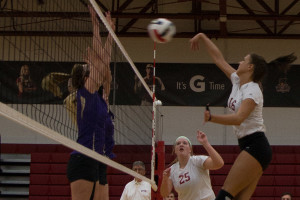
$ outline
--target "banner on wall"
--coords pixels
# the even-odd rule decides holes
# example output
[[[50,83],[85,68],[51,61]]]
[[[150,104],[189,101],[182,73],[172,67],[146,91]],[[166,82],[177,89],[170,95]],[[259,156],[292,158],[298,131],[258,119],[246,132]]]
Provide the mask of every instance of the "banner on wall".
[[[158,63],[156,66],[156,77],[155,81],[156,85],[155,89],[157,98],[162,101],[164,106],[204,106],[208,103],[213,106],[226,106],[227,102],[232,86],[230,80],[213,64],[187,64],[165,63]],[[56,104],[61,104],[69,93],[68,88],[68,81],[72,67],[76,63],[64,62],[0,62],[0,70],[1,86],[0,98],[1,102],[10,103]],[[286,74],[276,74],[270,71],[263,83],[264,105],[272,107],[300,107],[300,67],[296,65],[291,67],[290,71]],[[152,98],[148,95],[139,82],[130,66],[126,63],[112,63],[111,67],[113,79],[111,87],[115,91],[110,94],[110,103],[118,105],[147,105],[152,102]],[[136,63],[136,66],[140,72],[152,89],[153,78],[146,75],[152,73],[153,67],[147,63]],[[56,88],[45,87],[45,81],[49,75],[55,76]],[[24,88],[19,87],[21,82]]]
[[[71,70],[74,63],[64,62],[21,62],[0,62],[0,70],[1,86],[0,98],[1,102],[8,103],[51,104],[61,104],[63,99],[69,94],[68,92],[67,85]],[[55,76],[52,83],[46,81],[50,74],[51,75]]]

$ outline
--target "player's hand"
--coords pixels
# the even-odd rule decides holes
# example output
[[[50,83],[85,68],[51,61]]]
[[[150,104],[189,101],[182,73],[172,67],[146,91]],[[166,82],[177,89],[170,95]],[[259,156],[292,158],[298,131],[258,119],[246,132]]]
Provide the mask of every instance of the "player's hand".
[[[94,24],[98,26],[99,28],[99,22],[97,18],[97,14],[93,7],[90,5],[88,7],[91,17],[93,25]]]
[[[207,122],[211,120],[211,115],[210,111],[207,111],[207,109],[204,113],[204,122]]]
[[[191,49],[194,51],[200,50],[199,49],[199,45],[200,33],[196,35],[190,40]]]
[[[199,143],[203,145],[204,144],[208,142],[207,138],[205,133],[199,130],[197,130],[197,139],[199,142]]]
[[[167,168],[167,169],[163,171],[163,179],[168,179],[170,177],[171,169],[172,168]]]
[[[96,17],[96,13],[94,9],[91,5],[88,5],[88,8],[92,18]]]
[[[109,11],[105,13],[106,19],[113,30],[115,31],[115,19],[113,19],[112,20],[111,15]]]

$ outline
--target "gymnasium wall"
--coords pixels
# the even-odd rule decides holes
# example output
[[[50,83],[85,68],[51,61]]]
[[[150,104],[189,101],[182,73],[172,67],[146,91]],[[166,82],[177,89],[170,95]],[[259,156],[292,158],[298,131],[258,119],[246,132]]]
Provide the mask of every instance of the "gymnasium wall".
[[[195,137],[197,128],[206,132],[211,143],[217,145],[227,144],[226,145],[236,144],[236,140],[231,127],[208,123],[203,126],[203,114],[204,108],[200,107],[165,107],[161,106],[160,110],[163,115],[162,121],[163,127],[158,131],[161,138],[168,144],[172,144],[176,137],[180,135],[186,135],[191,139],[193,144],[197,144]],[[214,40],[223,53],[228,62],[233,63],[238,63],[248,52],[254,52],[263,55],[268,62],[278,56],[284,55],[293,52],[300,57],[300,41],[296,40],[274,40],[263,39],[259,40],[251,39],[219,39]],[[272,145],[297,145],[300,140],[300,108],[281,108],[269,107],[264,109],[264,113],[265,124],[267,128],[267,135]],[[189,47],[188,38],[183,39],[175,39],[170,43],[157,45],[156,58],[157,63],[211,63],[211,59],[200,45],[200,51],[196,52],[190,51]],[[2,143],[54,143],[40,135],[0,116],[0,131]],[[123,45],[134,62],[153,62],[153,44],[151,40],[147,38],[120,38]],[[226,109],[219,107],[214,107],[210,110],[214,113],[225,113]],[[126,143],[124,139],[118,137],[117,143],[121,144]],[[300,65],[300,58],[294,63]],[[159,70],[159,64],[156,69]]]

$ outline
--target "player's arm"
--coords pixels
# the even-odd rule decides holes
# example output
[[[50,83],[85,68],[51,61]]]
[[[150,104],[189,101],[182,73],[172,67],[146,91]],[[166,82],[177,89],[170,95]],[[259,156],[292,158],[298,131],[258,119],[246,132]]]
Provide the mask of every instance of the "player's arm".
[[[104,66],[104,76],[103,85],[106,96],[109,96],[111,83],[112,79],[110,68],[111,57],[111,53],[112,49],[113,39],[110,33],[109,33],[106,40],[104,47],[102,51],[99,55],[101,58],[102,63]],[[109,24],[114,31],[115,28],[114,22],[111,17],[110,12],[106,12],[105,15],[106,15],[106,19]]]
[[[203,33],[198,33],[197,35],[193,37],[190,41],[192,50],[198,50],[199,48],[199,41],[201,40],[204,44],[206,48],[207,51],[213,60],[215,64],[219,67],[219,69],[223,71],[228,78],[230,79],[231,74],[236,71],[235,69],[226,62],[223,56],[223,55],[217,46]]]
[[[209,157],[207,158],[203,164],[203,166],[207,169],[214,170],[219,169],[224,166],[224,161],[220,155],[211,145],[208,141],[206,136],[205,133],[199,130],[197,132],[197,139],[202,145],[205,149],[207,152]]]
[[[93,48],[88,48],[87,50],[87,54],[85,58],[85,61],[89,64],[90,68],[90,75],[85,84],[86,89],[92,93],[93,93],[99,90],[100,86],[103,85],[106,95],[109,96],[110,86],[111,81],[112,79],[109,66],[110,60],[110,54],[104,51],[103,47],[102,46],[100,35],[100,31],[99,22],[96,16],[96,14],[95,10],[91,7],[89,7],[90,12],[92,20],[93,28]]]
[[[113,115],[110,111],[108,114],[108,115],[105,126],[105,155],[109,157],[111,159],[115,157],[114,153],[112,152],[115,144],[114,137],[114,126],[112,121]]]
[[[172,190],[173,186],[172,180],[168,177],[170,177],[171,168],[166,168],[168,169],[164,170],[163,174],[163,178],[160,189],[160,193],[163,198],[168,196]]]
[[[110,33],[109,33],[106,40],[104,48],[105,52],[105,53],[109,55],[110,56],[106,57],[105,63],[109,65],[111,58],[111,53],[113,41],[113,39]],[[113,30],[115,30],[115,23],[114,21],[111,17],[111,16],[110,12],[106,12],[105,15],[106,15],[106,19],[108,23]]]
[[[100,86],[103,84],[104,80],[105,68],[101,60],[97,54],[92,48],[88,47],[87,52],[87,54],[85,58],[85,62],[89,65],[90,71],[89,77],[87,79],[85,83],[85,88],[91,93],[93,93],[99,90]]]
[[[256,104],[253,99],[249,98],[243,100],[239,109],[237,113],[228,114],[224,115],[213,115],[209,112],[211,111],[205,111],[204,116],[204,121],[207,122],[207,121],[220,124],[227,125],[240,125],[251,113],[255,108]]]
[[[104,92],[107,98],[108,96],[109,98],[110,92],[112,77],[110,69],[111,68],[107,68],[107,66],[104,70],[105,76],[104,74],[103,80],[103,84]]]
[[[103,51],[101,39],[100,32],[100,26],[99,22],[97,18],[97,14],[93,7],[89,5],[90,6],[88,6],[91,17],[92,24],[93,28],[93,36],[92,41],[93,45],[93,49],[97,51],[97,53],[101,53]]]

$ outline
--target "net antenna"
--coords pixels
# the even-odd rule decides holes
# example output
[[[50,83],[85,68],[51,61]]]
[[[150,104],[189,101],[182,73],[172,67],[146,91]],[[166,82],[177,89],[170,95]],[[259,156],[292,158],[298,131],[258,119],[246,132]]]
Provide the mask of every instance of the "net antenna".
[[[161,106],[162,105],[161,101],[156,98],[155,92],[155,88],[156,84],[155,85],[156,73],[156,42],[154,42],[153,53],[153,84],[152,99],[153,103],[152,110],[152,149],[151,154],[152,152],[151,159],[151,180],[154,181],[155,169],[155,155],[156,135],[156,126],[157,118],[156,120],[157,112],[157,106]]]
[[[155,66],[156,48],[156,43],[154,42],[153,60],[153,92],[152,99],[153,103],[152,118],[152,147],[151,168],[151,180],[154,181],[154,177],[155,163],[155,146],[156,128],[156,123],[155,125],[156,119],[156,105],[155,88]]]

